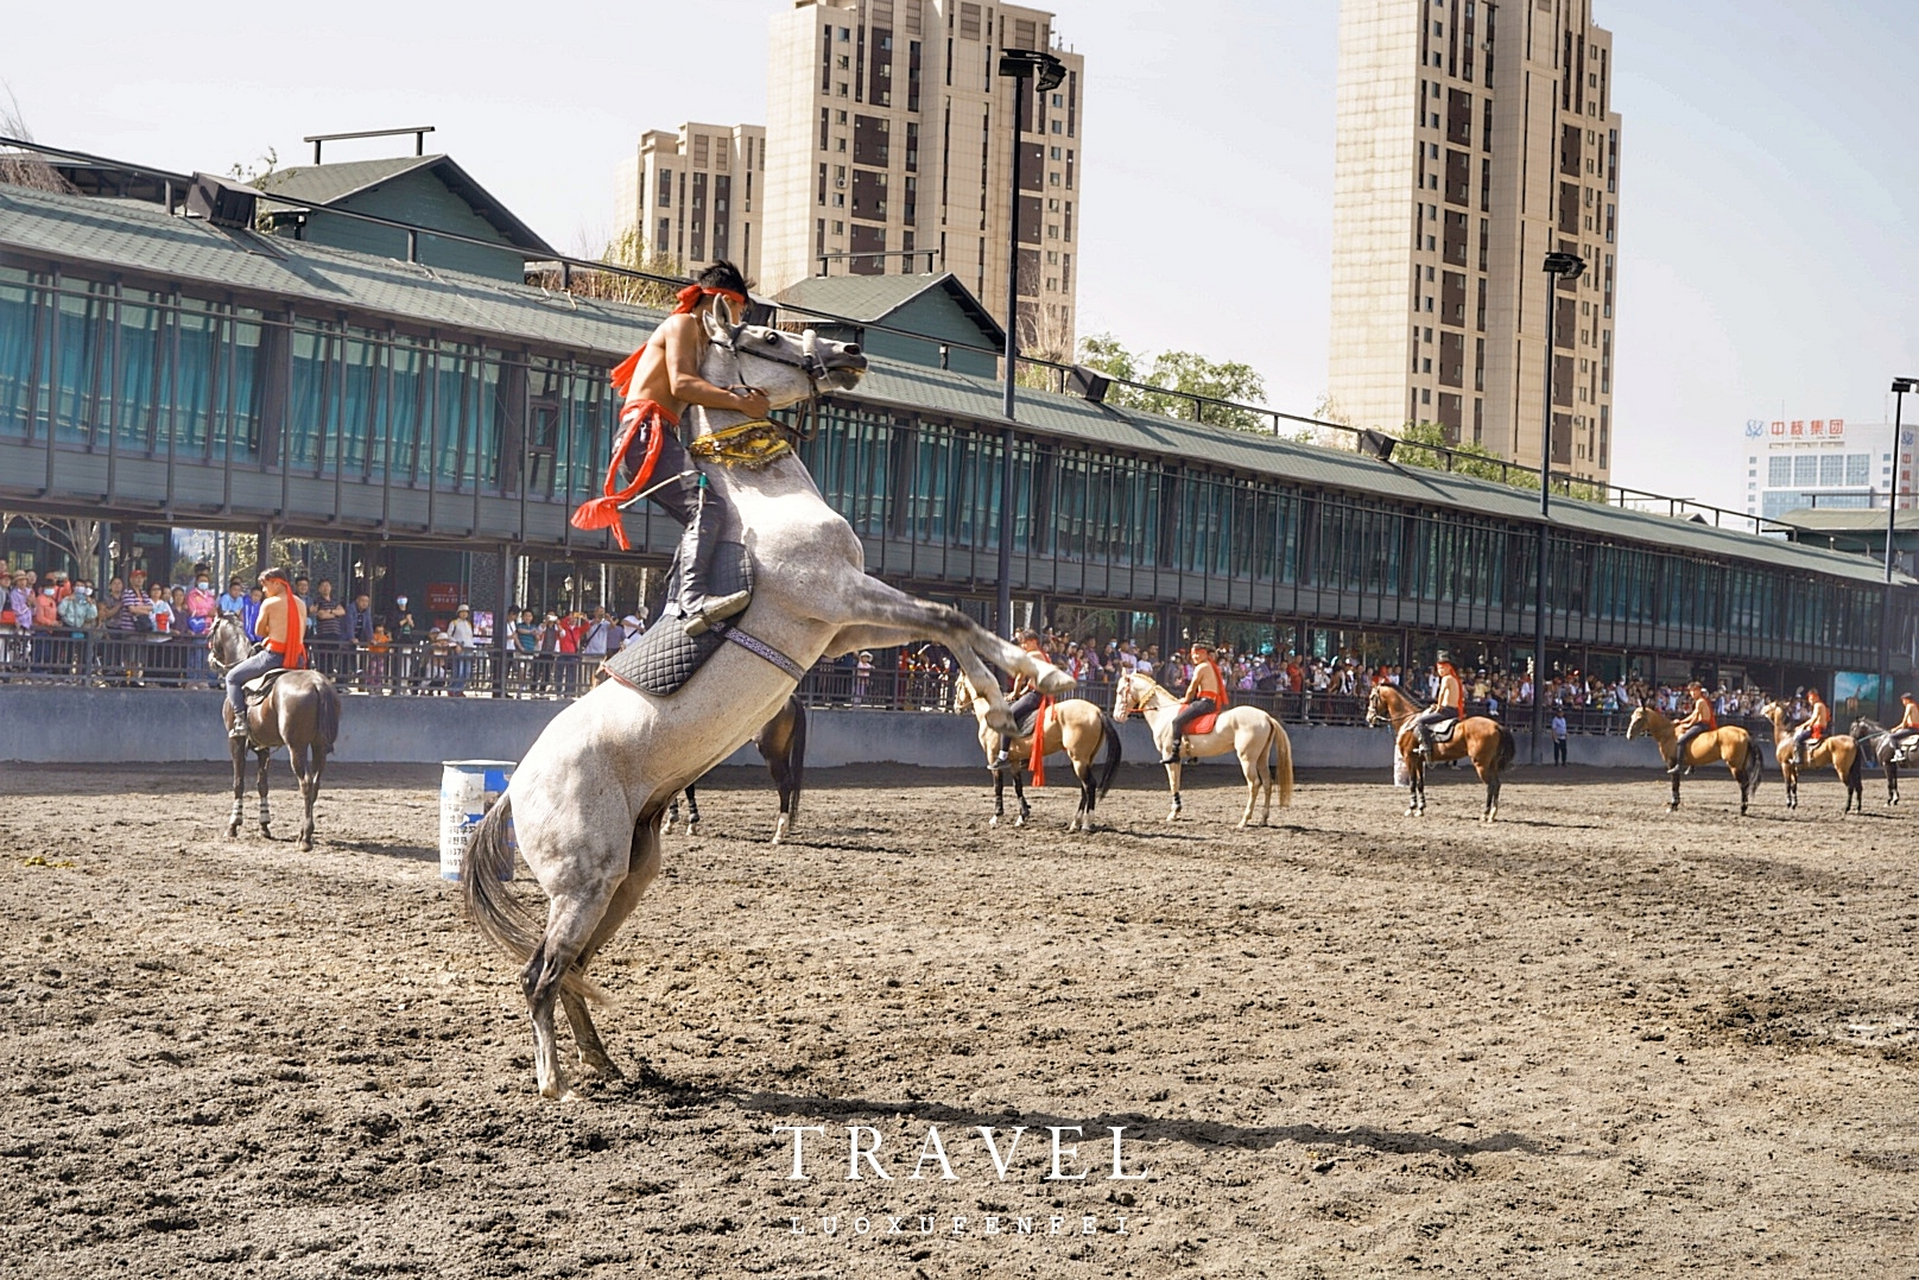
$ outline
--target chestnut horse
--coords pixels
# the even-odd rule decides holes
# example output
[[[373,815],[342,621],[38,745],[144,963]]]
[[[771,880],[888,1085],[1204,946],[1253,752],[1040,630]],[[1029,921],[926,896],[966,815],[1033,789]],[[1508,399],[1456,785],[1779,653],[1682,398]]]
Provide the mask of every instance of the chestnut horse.
[[[1490,823],[1497,819],[1503,772],[1512,765],[1517,751],[1512,733],[1498,722],[1482,715],[1462,718],[1456,722],[1449,737],[1439,743],[1430,762],[1417,749],[1419,741],[1410,721],[1425,709],[1390,683],[1374,684],[1368,703],[1366,721],[1369,726],[1389,719],[1395,732],[1396,747],[1409,775],[1409,816],[1424,816],[1426,805],[1424,774],[1427,764],[1468,759],[1487,788],[1482,821]]]
[[[1855,738],[1844,734],[1829,734],[1808,748],[1807,760],[1810,767],[1831,766],[1846,788],[1846,813],[1852,812],[1855,805],[1863,813],[1863,790],[1861,774],[1862,754]],[[1788,808],[1798,808],[1798,782],[1801,767],[1795,749],[1788,744],[1793,729],[1786,724],[1787,708],[1778,702],[1768,702],[1760,711],[1774,726],[1774,749],[1787,791],[1786,803]]]
[[[1688,746],[1686,763],[1689,768],[1724,761],[1740,790],[1740,814],[1744,817],[1763,776],[1763,764],[1758,747],[1746,730],[1737,726],[1724,726],[1696,737]],[[1647,735],[1654,740],[1668,769],[1676,758],[1677,734],[1670,719],[1654,707],[1643,703],[1633,711],[1625,737],[1629,739]],[[1671,776],[1671,798],[1666,809],[1669,814],[1679,807],[1680,773]]]

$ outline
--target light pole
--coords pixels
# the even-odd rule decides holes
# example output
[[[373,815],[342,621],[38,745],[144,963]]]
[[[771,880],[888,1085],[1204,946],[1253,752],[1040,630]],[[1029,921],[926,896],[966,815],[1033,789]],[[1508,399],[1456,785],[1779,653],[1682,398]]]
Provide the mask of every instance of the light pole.
[[[1895,398],[1895,424],[1891,454],[1893,461],[1888,484],[1888,513],[1884,554],[1884,573],[1877,673],[1876,713],[1882,723],[1888,714],[1889,654],[1895,550],[1894,545],[1899,475],[1898,468],[1902,453],[1902,421],[1903,395],[1910,391],[1919,391],[1919,378],[1895,377],[1890,385]]]
[[[1064,80],[1065,65],[1052,54],[1039,50],[1007,50],[999,57],[998,74],[1013,81],[1009,112],[1011,123],[1010,243],[1008,260],[1004,368],[1004,415],[1008,423],[1003,433],[998,536],[996,626],[1009,639],[1013,633],[1011,597],[1011,549],[1014,525],[1013,512],[1016,375],[1022,155],[1021,115],[1026,99],[1028,77],[1032,77],[1037,92],[1050,91]]]
[[[1556,283],[1560,278],[1575,279],[1583,274],[1586,264],[1578,255],[1568,252],[1555,251],[1546,253],[1542,266],[1545,274],[1543,396],[1540,473],[1540,525],[1538,537],[1535,602],[1535,644],[1530,764],[1539,766],[1545,729],[1544,703],[1545,699],[1547,608],[1546,583],[1549,559],[1551,446],[1552,442],[1555,342]]]

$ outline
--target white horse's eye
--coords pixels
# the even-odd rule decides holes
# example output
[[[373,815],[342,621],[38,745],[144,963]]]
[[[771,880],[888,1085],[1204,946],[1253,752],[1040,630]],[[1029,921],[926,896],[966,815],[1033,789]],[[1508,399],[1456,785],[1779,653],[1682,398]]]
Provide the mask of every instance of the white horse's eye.
[[[764,335],[763,340],[768,346],[777,346],[780,340],[777,334],[770,332]]]

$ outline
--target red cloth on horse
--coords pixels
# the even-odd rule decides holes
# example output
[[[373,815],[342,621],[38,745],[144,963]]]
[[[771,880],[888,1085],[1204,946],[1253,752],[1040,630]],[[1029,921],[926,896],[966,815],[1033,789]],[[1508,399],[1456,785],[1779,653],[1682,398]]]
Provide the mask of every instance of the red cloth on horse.
[[[1216,710],[1197,717],[1188,723],[1183,731],[1185,736],[1202,736],[1213,731],[1219,714]]]
[[[1046,726],[1053,703],[1052,697],[1043,696],[1036,710],[1033,722],[1028,766],[1033,778],[1033,784],[1036,788],[1045,786],[1044,758],[1046,753],[1044,743]]]
[[[572,526],[585,530],[610,527],[621,550],[630,550],[630,544],[624,531],[621,508],[640,494],[649,484],[660,453],[665,432],[678,428],[678,418],[650,399],[641,399],[626,405],[621,416],[622,429],[616,441],[603,486],[603,494],[580,505],[571,517]],[[644,454],[631,483],[622,488],[617,485],[620,464],[636,434],[649,426]]]

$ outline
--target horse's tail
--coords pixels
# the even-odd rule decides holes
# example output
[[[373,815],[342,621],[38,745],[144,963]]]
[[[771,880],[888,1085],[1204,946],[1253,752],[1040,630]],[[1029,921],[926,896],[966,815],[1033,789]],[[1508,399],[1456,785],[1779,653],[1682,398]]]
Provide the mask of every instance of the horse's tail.
[[[1097,709],[1106,749],[1106,758],[1097,782],[1096,799],[1104,799],[1116,777],[1122,756],[1122,748],[1119,731],[1111,716],[1103,709]]]
[[[804,704],[795,693],[788,701],[793,712],[794,722],[789,738],[788,761],[788,774],[790,790],[790,800],[788,810],[789,825],[796,824],[798,819],[804,771],[808,716]]]
[[[461,864],[461,885],[466,914],[485,938],[518,963],[527,964],[543,945],[543,929],[539,920],[503,888],[511,869],[514,853],[507,834],[511,821],[511,797],[503,795],[485,814],[469,836]],[[562,977],[562,988],[597,1002],[606,1003],[605,993],[574,968]]]
[[[338,738],[341,714],[341,701],[337,688],[329,678],[321,683],[314,725],[317,742],[323,745],[327,752],[332,753]]]
[[[1295,784],[1294,767],[1289,738],[1277,718],[1271,718],[1269,730],[1269,741],[1263,754],[1272,752],[1281,808],[1290,806]]]
[[[1852,759],[1845,776],[1845,783],[1848,791],[1858,791],[1862,789],[1862,768],[1865,751],[1856,744]]]
[[[1494,768],[1497,773],[1503,773],[1512,765],[1516,757],[1516,740],[1511,731],[1503,723],[1498,725],[1498,742],[1494,762]]]

